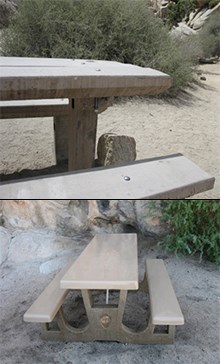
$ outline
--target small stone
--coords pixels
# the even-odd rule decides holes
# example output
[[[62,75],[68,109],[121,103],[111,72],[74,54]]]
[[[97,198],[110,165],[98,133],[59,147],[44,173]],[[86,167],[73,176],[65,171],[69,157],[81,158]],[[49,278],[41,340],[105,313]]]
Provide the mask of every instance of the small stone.
[[[97,149],[98,157],[97,164],[100,166],[115,165],[132,161],[136,160],[136,143],[134,138],[129,136],[123,135],[118,135],[111,133],[107,133],[100,136],[98,143],[98,147]]]
[[[201,80],[206,81],[206,77],[205,76],[201,76],[200,79]]]

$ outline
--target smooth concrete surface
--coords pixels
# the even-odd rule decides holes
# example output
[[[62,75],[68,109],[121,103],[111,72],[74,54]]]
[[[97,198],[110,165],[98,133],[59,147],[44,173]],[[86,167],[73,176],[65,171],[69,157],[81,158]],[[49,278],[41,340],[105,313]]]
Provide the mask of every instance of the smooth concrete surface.
[[[51,199],[119,199],[148,199],[185,198],[213,188],[214,182],[214,178],[204,171],[198,166],[187,158],[180,154],[146,160],[139,161],[126,165],[100,168],[96,168],[70,173],[31,179],[27,180],[0,184],[0,197],[11,199]]]
[[[78,258],[64,275],[61,279],[60,284],[61,288],[70,289],[112,289],[133,290],[138,289],[138,272],[137,249],[137,238],[136,234],[97,234]]]

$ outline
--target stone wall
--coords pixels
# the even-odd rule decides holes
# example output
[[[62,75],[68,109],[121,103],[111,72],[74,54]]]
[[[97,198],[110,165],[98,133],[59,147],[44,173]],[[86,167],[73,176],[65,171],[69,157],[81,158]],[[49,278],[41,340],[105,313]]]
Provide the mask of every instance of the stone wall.
[[[80,243],[83,235],[103,232],[116,233],[133,231],[137,231],[146,235],[153,234],[160,235],[163,231],[164,227],[161,221],[160,201],[130,200],[2,200],[0,203],[0,263],[5,262],[7,259],[12,262],[19,263],[33,259],[48,259],[53,256],[58,256],[62,254]]]

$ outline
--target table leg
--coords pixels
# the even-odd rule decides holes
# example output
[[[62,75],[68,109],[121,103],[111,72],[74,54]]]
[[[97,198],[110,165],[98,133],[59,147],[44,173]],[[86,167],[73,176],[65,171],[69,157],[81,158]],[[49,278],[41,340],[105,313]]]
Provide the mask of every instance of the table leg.
[[[61,162],[61,163],[68,160],[68,142],[67,133],[68,123],[68,119],[67,115],[63,115],[59,116],[54,116],[54,134],[55,144],[56,162],[57,164]]]
[[[97,113],[95,110],[95,99],[80,99],[77,98],[69,100],[69,109],[68,132],[68,157],[69,155],[68,167],[70,171],[73,170],[85,169],[90,168],[94,166],[95,154],[96,137],[97,125]]]

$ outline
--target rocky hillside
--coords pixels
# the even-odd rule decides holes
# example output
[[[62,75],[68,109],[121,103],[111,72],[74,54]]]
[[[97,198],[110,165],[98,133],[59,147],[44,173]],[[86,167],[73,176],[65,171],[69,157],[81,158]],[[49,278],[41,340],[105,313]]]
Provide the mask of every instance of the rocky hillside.
[[[181,4],[178,9],[181,10],[179,17],[184,13],[183,9],[185,8],[187,13],[183,18],[181,24],[183,23],[187,26],[183,27],[185,32],[187,27],[191,28],[191,29],[196,31],[200,29],[203,25],[205,21],[218,12],[220,17],[220,1],[216,0],[195,0],[196,6],[194,6],[194,2],[192,0],[191,5],[190,4],[190,1],[186,1],[184,6],[184,1],[179,0],[179,5],[181,1]],[[178,0],[172,1],[174,0],[151,0],[150,2],[153,9],[156,15],[162,18],[166,18],[171,10],[173,11],[178,8]],[[191,6],[192,10],[190,11],[190,7]],[[190,33],[190,30],[187,31]]]

